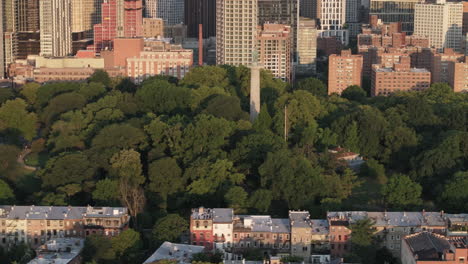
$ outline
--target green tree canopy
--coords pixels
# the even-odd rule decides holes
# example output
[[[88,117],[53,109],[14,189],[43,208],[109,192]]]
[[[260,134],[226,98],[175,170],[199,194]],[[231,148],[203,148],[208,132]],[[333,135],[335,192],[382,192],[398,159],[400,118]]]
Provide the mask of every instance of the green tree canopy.
[[[444,186],[440,201],[444,208],[451,210],[455,212],[464,212],[468,211],[468,172],[457,172]]]
[[[161,243],[165,241],[176,242],[180,241],[180,238],[183,233],[188,230],[189,224],[188,226],[187,220],[181,217],[177,214],[170,214],[158,220],[155,224],[152,231],[153,238],[156,242]]]
[[[421,204],[421,196],[422,188],[419,184],[412,181],[408,176],[400,174],[396,174],[391,177],[386,185],[382,188],[382,194],[386,203],[390,206],[396,209],[404,209],[412,205],[417,205]]]
[[[27,108],[27,104],[24,100],[17,98],[17,99],[6,101],[0,108],[0,133],[2,129],[2,124],[4,127],[4,129],[12,131],[19,136],[21,136],[30,141],[35,137],[36,133],[36,128],[37,118],[36,114],[32,112],[28,112]]]

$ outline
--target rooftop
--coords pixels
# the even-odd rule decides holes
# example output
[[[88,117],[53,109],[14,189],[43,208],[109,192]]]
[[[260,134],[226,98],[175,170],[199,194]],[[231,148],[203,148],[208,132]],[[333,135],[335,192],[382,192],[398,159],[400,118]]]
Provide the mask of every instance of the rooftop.
[[[177,244],[169,242],[165,242],[142,264],[146,264],[161,260],[175,260],[179,263],[182,264],[186,263],[190,263],[193,254],[200,253],[204,250],[204,246],[197,246],[182,244]]]
[[[118,217],[127,214],[127,209],[120,207],[92,207],[52,206],[10,206],[4,205],[6,206],[0,206],[0,218],[15,219],[47,219],[56,220],[77,219],[81,219],[86,216],[87,217]]]
[[[69,263],[77,257],[81,252],[83,248],[84,244],[84,239],[78,238],[60,238],[48,241],[37,251],[37,257],[29,262],[28,264],[65,264]]]
[[[329,224],[327,220],[319,219],[314,219],[310,220],[312,224],[312,234],[315,235],[325,235],[329,233]]]
[[[390,226],[406,226],[410,227],[415,226],[445,226],[446,215],[442,212],[375,212],[352,211],[348,212],[329,212],[326,217],[333,223],[333,221],[338,221],[352,223],[362,219],[368,218],[375,222],[375,226],[381,226],[385,227]]]
[[[444,253],[451,251],[451,245],[445,237],[435,234],[427,232],[422,232],[412,235],[408,236],[404,238],[414,256],[420,261],[426,261],[441,260]]]
[[[311,227],[310,216],[309,212],[305,211],[289,211],[289,217],[291,221],[291,226],[297,228],[302,228]]]
[[[232,223],[234,215],[233,213],[233,209],[229,208],[214,208],[213,211],[213,222],[216,223]]]

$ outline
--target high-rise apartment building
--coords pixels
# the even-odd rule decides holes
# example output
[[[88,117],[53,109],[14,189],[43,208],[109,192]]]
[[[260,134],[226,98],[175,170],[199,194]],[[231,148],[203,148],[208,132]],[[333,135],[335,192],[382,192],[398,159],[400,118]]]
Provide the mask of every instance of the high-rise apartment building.
[[[94,26],[94,49],[97,54],[102,50],[107,48],[111,49],[112,47],[113,40],[117,35],[117,0],[106,0],[102,3],[101,10],[101,23]]]
[[[16,34],[18,25],[17,20],[18,15],[17,10],[17,0],[2,0],[1,3],[3,11],[1,15],[2,23],[3,24],[2,29],[3,30],[2,37],[2,43],[3,47],[2,52],[3,57],[2,61],[3,69],[6,72],[8,65],[14,62],[17,51],[17,43]]]
[[[145,8],[144,11],[144,16],[147,18],[157,18],[157,8],[158,0],[145,0],[144,3]]]
[[[143,10],[143,5],[142,0],[124,0],[124,37],[127,38],[142,37]],[[123,0],[118,0],[121,1]]]
[[[41,50],[41,56],[51,56],[58,57],[70,55],[72,52],[72,16],[71,18],[72,10],[72,0],[40,0],[40,28]]]
[[[216,0],[185,0],[184,9],[185,7],[184,18],[184,22],[187,27],[187,37],[192,38],[198,38],[199,30],[199,24],[202,24],[203,38],[207,38],[216,36]]]
[[[465,58],[464,62],[458,62],[450,64],[449,67],[450,80],[449,81],[450,85],[454,88],[454,92],[468,92],[468,57],[465,57]]]
[[[464,35],[465,37],[468,32],[468,3],[467,1],[463,1],[465,2],[462,2],[463,6],[463,16],[462,33]]]
[[[17,16],[18,22],[18,26],[17,30],[20,32],[34,32],[39,31],[39,0],[17,0],[18,18]]]
[[[463,62],[465,58],[464,54],[456,52],[452,49],[446,48],[443,52],[432,54],[431,69],[432,74],[431,79],[432,83],[451,83],[450,71],[451,65],[456,63]]]
[[[426,69],[420,68],[411,68],[411,60],[409,56],[401,56],[399,62],[393,64],[393,67],[389,67],[385,65],[374,64],[372,67],[371,82],[371,96],[389,95],[397,91],[408,91],[413,90],[418,91],[427,89],[430,87],[431,79],[431,72]]]
[[[315,74],[316,70],[317,46],[317,32],[315,20],[308,18],[301,17],[299,20],[297,36],[297,55],[298,59],[295,71],[296,75],[311,75]]]
[[[88,37],[93,37],[93,25],[100,23],[101,19],[100,20],[101,12],[101,5],[104,0],[72,0],[72,32],[85,32]]]
[[[350,86],[355,85],[361,86],[361,78],[363,66],[363,55],[352,55],[350,50],[343,50],[340,55],[333,54],[329,56],[329,67],[328,90],[328,94],[332,94],[334,93],[341,94],[344,90]]]
[[[291,81],[291,41],[290,35],[291,31],[289,26],[281,24],[264,24],[263,27],[259,26],[259,31],[257,39],[257,48],[259,52],[259,62],[265,69],[270,70],[274,77],[279,78],[285,81]]]
[[[217,8],[216,45],[216,58],[217,64],[242,65],[250,65],[254,56],[257,52],[255,47],[257,34],[258,15],[257,8],[257,0],[217,0]]]
[[[184,22],[184,0],[157,0],[157,4],[156,17],[161,18],[163,19],[165,24],[167,25],[171,25],[180,24]]]
[[[370,5],[369,16],[377,16],[377,18],[383,20],[381,21],[385,23],[398,22],[402,22],[402,31],[408,33],[412,33],[414,29],[414,16],[415,4],[422,2],[419,0],[370,0]]]
[[[102,50],[107,49],[112,49],[114,39],[119,37],[132,38],[142,36],[143,32],[143,7],[142,0],[104,0],[101,9],[101,23],[94,26],[94,48],[96,53],[98,53]]]
[[[437,4],[431,4],[427,3],[421,4],[416,4],[415,11],[414,34],[420,36],[428,37],[431,46],[440,50],[444,48],[451,48],[461,52],[463,38],[462,37],[463,11],[463,4],[451,2],[445,4],[445,0],[439,0]]]
[[[319,35],[322,37],[330,37],[334,36],[338,39],[346,46],[349,42],[349,30],[345,29],[346,17],[346,0],[319,0],[317,9],[318,13],[317,15],[320,21],[320,26]]]
[[[294,61],[296,61],[297,39],[297,27],[299,16],[299,0],[258,0],[258,22],[260,26],[267,23],[272,23],[288,25],[290,26],[290,34],[292,49],[291,47],[292,57]]]

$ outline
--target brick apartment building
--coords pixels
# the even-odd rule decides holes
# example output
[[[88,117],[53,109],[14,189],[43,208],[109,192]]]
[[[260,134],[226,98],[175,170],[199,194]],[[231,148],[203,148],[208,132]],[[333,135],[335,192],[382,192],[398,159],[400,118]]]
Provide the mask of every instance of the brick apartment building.
[[[361,86],[361,80],[363,65],[363,55],[352,55],[350,50],[343,50],[340,55],[334,55],[329,56],[329,63],[328,94],[332,94],[334,93],[341,94],[344,90],[350,86],[355,85]]]
[[[450,73],[449,81],[450,85],[454,88],[454,92],[468,92],[468,57],[465,57],[465,58],[464,62],[458,62],[449,64],[449,75]]]
[[[371,80],[371,96],[389,95],[397,91],[408,91],[413,90],[418,91],[430,88],[431,73],[427,69],[421,68],[411,68],[411,59],[407,56],[401,56],[399,63],[393,63],[393,67],[388,67],[385,65],[374,64],[372,69]]]
[[[38,206],[0,206],[0,246],[8,246],[20,243],[26,243],[35,248],[43,244],[48,240],[56,238],[67,237],[84,237],[91,234],[100,234],[108,236],[113,236],[117,235],[128,227],[130,217],[126,208],[114,207],[78,207]]]
[[[431,67],[432,77],[431,79],[432,83],[449,83],[453,82],[450,77],[453,76],[453,72],[450,71],[450,69],[453,69],[453,64],[463,62],[465,58],[464,54],[456,52],[452,49],[447,48],[441,53],[437,53],[433,54],[432,59]]]
[[[259,51],[259,63],[266,69],[270,70],[274,77],[284,80],[285,81],[291,81],[291,66],[292,62],[291,53],[292,46],[290,34],[291,34],[291,27],[286,25],[278,24],[264,24],[263,27],[259,26],[257,40],[257,48]]]

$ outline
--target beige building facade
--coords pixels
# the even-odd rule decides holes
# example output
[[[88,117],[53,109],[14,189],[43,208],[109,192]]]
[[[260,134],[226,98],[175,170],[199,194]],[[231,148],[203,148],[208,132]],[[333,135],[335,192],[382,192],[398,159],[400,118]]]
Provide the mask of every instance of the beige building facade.
[[[72,53],[72,0],[40,0],[40,36],[41,56],[48,56],[61,57],[69,55]]]
[[[216,62],[219,66],[224,64],[237,66],[240,65],[251,65],[255,52],[256,47],[257,27],[258,21],[257,0],[217,0],[216,27]]]
[[[451,2],[445,3],[445,0],[440,0],[435,4],[430,4],[426,3],[416,4],[415,11],[414,34],[418,36],[428,37],[430,46],[440,50],[444,48],[451,48],[460,52],[462,46],[463,5],[460,1],[459,3]]]

